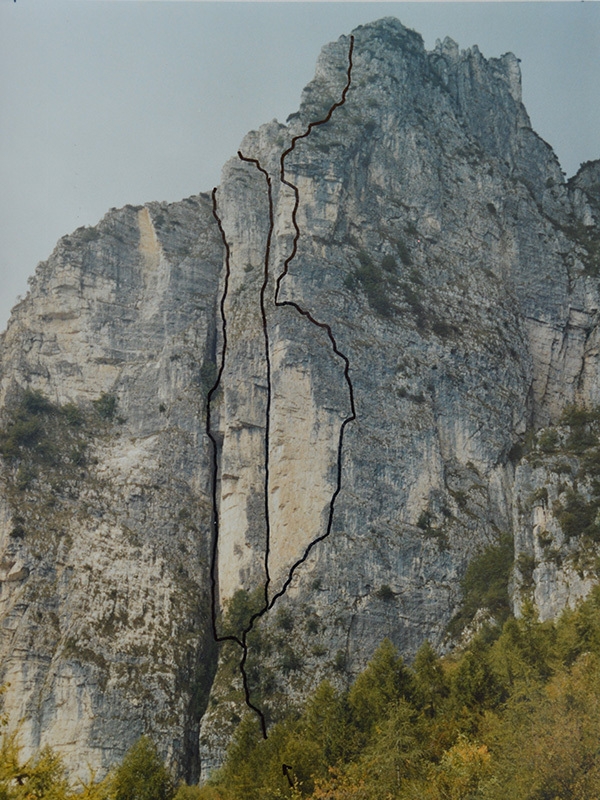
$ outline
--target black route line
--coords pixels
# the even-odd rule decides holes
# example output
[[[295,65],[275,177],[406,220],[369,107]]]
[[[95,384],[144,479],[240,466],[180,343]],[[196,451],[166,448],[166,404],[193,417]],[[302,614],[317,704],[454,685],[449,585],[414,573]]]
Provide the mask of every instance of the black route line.
[[[247,706],[257,714],[260,720],[263,737],[267,738],[266,720],[262,710],[252,704],[245,666],[248,656],[247,638],[253,627],[255,621],[272,609],[275,603],[287,590],[299,566],[306,561],[312,549],[331,534],[336,499],[341,490],[343,441],[345,428],[356,416],[353,387],[349,374],[350,360],[340,351],[330,325],[315,319],[310,312],[302,308],[295,301],[278,301],[282,280],[288,274],[289,266],[297,252],[300,232],[296,217],[299,206],[299,189],[285,178],[285,157],[293,151],[298,140],[308,137],[315,127],[327,123],[336,109],[345,103],[347,94],[351,84],[352,60],[355,36],[351,36],[348,60],[347,81],[339,101],[333,104],[324,118],[309,124],[305,132],[292,138],[290,146],[280,156],[280,182],[294,191],[295,198],[292,213],[292,222],[295,230],[292,251],[284,263],[284,267],[277,279],[274,300],[275,307],[292,307],[313,324],[326,332],[334,353],[344,361],[344,375],[349,391],[351,414],[343,420],[338,441],[337,483],[330,503],[328,521],[325,533],[310,542],[302,557],[292,565],[282,589],[269,600],[270,573],[268,563],[270,551],[269,476],[270,411],[272,402],[270,344],[265,303],[265,296],[269,281],[269,267],[271,244],[274,227],[274,213],[271,177],[257,159],[246,157],[238,150],[240,160],[254,165],[265,177],[268,192],[269,214],[269,229],[265,248],[264,275],[260,293],[260,304],[264,338],[267,370],[267,397],[265,439],[265,519],[266,525],[264,606],[252,615],[240,638],[234,635],[219,636],[217,629],[216,571],[217,565],[219,526],[217,488],[218,464],[218,444],[210,429],[212,399],[219,387],[224,369],[227,346],[227,322],[224,308],[229,286],[230,271],[230,249],[217,209],[216,188],[212,191],[213,215],[219,228],[225,249],[225,275],[224,288],[220,303],[220,310],[222,326],[222,346],[221,361],[215,383],[207,394],[206,432],[212,444],[212,461],[213,541],[210,573],[212,594],[211,610],[213,635],[216,642],[233,641],[242,648],[243,654],[239,665]]]
[[[297,141],[309,136],[313,128],[326,123],[330,120],[334,110],[344,104],[350,87],[353,64],[354,36],[351,35],[348,56],[347,81],[340,100],[332,105],[327,115],[321,120],[310,123],[304,133],[293,137],[290,145],[282,154],[280,160],[280,182],[294,191],[295,200],[292,215],[292,221],[295,231],[292,251],[284,263],[284,268],[277,280],[274,302],[277,307],[290,306],[314,325],[326,331],[334,353],[344,361],[344,375],[349,391],[351,414],[342,422],[338,444],[337,484],[330,503],[328,522],[325,533],[311,542],[300,559],[291,566],[287,579],[281,590],[272,597],[269,608],[272,608],[277,599],[285,593],[298,567],[306,561],[312,549],[320,542],[327,538],[331,533],[336,500],[341,490],[343,441],[345,428],[348,424],[356,419],[356,412],[353,387],[349,373],[350,363],[346,355],[340,351],[330,325],[315,319],[309,311],[302,308],[296,303],[288,300],[282,301],[278,300],[282,280],[288,274],[289,266],[297,252],[300,230],[296,219],[300,201],[298,187],[285,179],[285,159],[295,148]]]
[[[245,665],[248,653],[246,638],[252,627],[255,617],[251,618],[248,628],[243,631],[241,640],[235,635],[220,636],[217,630],[217,578],[216,574],[219,536],[219,522],[217,488],[218,464],[218,443],[211,431],[211,401],[219,387],[224,369],[227,349],[227,321],[225,313],[225,303],[228,292],[230,275],[230,249],[217,208],[217,187],[212,191],[213,215],[217,223],[225,249],[225,281],[220,303],[220,311],[222,327],[222,344],[221,361],[215,383],[207,394],[206,429],[207,435],[212,444],[212,520],[213,536],[210,577],[211,581],[211,615],[214,641],[218,643],[229,641],[235,642],[243,649],[243,655],[239,665],[247,706],[259,716],[263,737],[267,739],[266,720],[262,711],[252,704]],[[266,279],[261,292],[261,306],[264,295]],[[266,317],[264,317],[265,325],[265,333],[267,337],[266,326]]]
[[[216,587],[217,581],[216,571],[217,559],[219,522],[217,494],[218,458],[218,443],[211,430],[211,407],[212,399],[220,385],[225,365],[225,357],[227,349],[227,321],[224,308],[229,286],[230,272],[230,249],[217,208],[217,187],[212,190],[212,212],[218,226],[225,249],[225,276],[223,293],[219,304],[222,330],[222,346],[221,361],[215,382],[207,394],[206,411],[206,433],[212,444],[212,525],[213,530],[210,574],[211,584],[211,614],[214,640],[218,642],[225,640],[235,641],[241,646],[241,641],[234,636],[220,638],[217,631]]]
[[[270,527],[269,496],[268,489],[270,481],[269,466],[270,424],[271,419],[270,415],[272,399],[270,346],[265,303],[265,295],[269,280],[269,267],[271,244],[274,227],[274,213],[272,195],[272,183],[269,174],[260,164],[258,160],[244,156],[240,150],[237,154],[242,161],[254,164],[259,171],[264,174],[267,183],[269,212],[269,229],[265,247],[264,268],[264,277],[260,292],[260,305],[265,345],[265,354],[267,377],[267,396],[265,434],[265,491],[264,495],[265,515],[265,582],[264,589],[265,605],[268,609],[269,599],[268,595],[270,582],[269,566],[270,544]],[[255,617],[252,617],[249,624],[251,629]]]

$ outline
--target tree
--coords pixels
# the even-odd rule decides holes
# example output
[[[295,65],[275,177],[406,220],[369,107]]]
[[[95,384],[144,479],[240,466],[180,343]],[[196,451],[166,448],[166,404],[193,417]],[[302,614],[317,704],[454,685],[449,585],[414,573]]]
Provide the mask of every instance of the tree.
[[[236,730],[228,749],[225,763],[211,781],[217,789],[225,788],[231,791],[231,795],[236,798],[247,798],[251,800],[260,799],[260,765],[264,768],[265,758],[256,759],[256,751],[263,742],[258,720],[254,714],[245,714]],[[272,731],[268,739],[271,740],[274,735]]]
[[[513,687],[518,685],[531,687],[547,680],[551,676],[552,646],[555,636],[553,624],[540,624],[537,620],[533,607],[525,605],[522,619],[511,618],[505,623],[501,635],[492,648],[491,657],[497,674],[506,686]]]
[[[302,716],[301,729],[304,738],[318,742],[322,750],[323,765],[327,767],[333,766],[346,759],[354,752],[355,738],[355,731],[351,724],[347,705],[328,681],[323,681],[309,699]]]
[[[376,721],[385,717],[390,705],[405,697],[411,697],[413,690],[413,679],[394,646],[387,637],[375,652],[367,667],[356,679],[350,690],[348,699],[354,721],[360,731],[368,738]]]
[[[600,586],[595,586],[586,600],[575,610],[566,610],[556,624],[556,645],[557,653],[563,663],[572,664],[578,656],[585,652],[592,652],[600,656]]]
[[[498,623],[502,624],[511,614],[511,606],[509,598],[508,585],[514,561],[514,548],[512,536],[506,534],[501,536],[497,543],[489,546],[472,559],[461,582],[463,597],[460,611],[450,623],[450,630],[456,636],[470,623],[479,609],[487,609]]]
[[[486,709],[494,708],[503,698],[502,688],[491,667],[486,646],[480,639],[476,637],[462,657],[453,675],[452,686],[452,695],[455,702],[460,706],[464,706],[470,711],[480,712]]]
[[[406,700],[400,699],[390,708],[386,718],[380,719],[377,723],[369,745],[365,749],[359,762],[365,777],[365,786],[371,792],[370,797],[382,798],[395,797],[406,782],[421,775],[426,765],[423,752],[424,720]]]
[[[57,800],[67,800],[70,794],[68,782],[65,775],[65,770],[61,759],[46,746],[36,757],[26,763],[22,769],[23,781],[15,793],[15,800]]]
[[[372,800],[373,796],[370,791],[366,786],[364,776],[360,774],[358,768],[351,768],[348,772],[340,769],[332,769],[328,778],[317,781],[314,792],[311,796],[311,800]]]
[[[114,800],[171,800],[175,792],[171,776],[157,752],[155,745],[148,737],[142,736],[128,751],[123,761],[116,771],[113,784]]]
[[[592,654],[583,654],[570,670],[560,670],[542,691],[536,692],[527,702],[520,698],[511,699],[505,712],[500,717],[488,719],[489,730],[486,737],[497,759],[496,780],[488,789],[490,800],[517,797],[521,800],[538,800],[545,797],[554,800],[596,800],[600,795],[600,754],[598,746],[598,731],[600,727],[600,659]]]
[[[414,661],[413,668],[415,675],[415,699],[427,716],[433,717],[444,699],[449,695],[449,686],[441,662],[429,642],[425,641],[417,653]]]
[[[492,772],[491,756],[486,745],[474,743],[462,735],[456,744],[445,753],[439,764],[431,768],[427,787],[421,797],[428,800],[473,800],[484,797],[483,789]]]
[[[47,746],[23,765],[20,759],[20,749],[15,734],[8,736],[3,733],[0,745],[0,800],[67,800],[72,797],[62,761]]]

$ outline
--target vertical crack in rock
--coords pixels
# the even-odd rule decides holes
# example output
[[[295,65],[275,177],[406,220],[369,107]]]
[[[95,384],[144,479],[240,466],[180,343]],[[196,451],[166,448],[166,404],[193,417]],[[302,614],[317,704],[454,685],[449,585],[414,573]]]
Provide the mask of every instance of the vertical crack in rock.
[[[274,220],[272,181],[268,171],[255,159],[238,152],[240,160],[254,165],[264,175],[268,188],[269,228],[265,249],[263,281],[260,292],[260,307],[264,338],[267,376],[267,393],[265,439],[265,489],[264,496],[266,528],[264,606],[252,615],[240,638],[234,635],[220,636],[217,630],[217,561],[219,526],[217,483],[219,463],[217,441],[210,429],[212,400],[220,385],[224,369],[227,346],[227,326],[225,307],[230,275],[230,248],[218,213],[215,187],[212,194],[213,210],[225,247],[225,281],[220,303],[222,327],[222,348],[221,361],[215,383],[208,393],[207,400],[206,428],[213,450],[212,464],[213,540],[211,566],[211,610],[213,633],[216,642],[233,641],[242,648],[242,657],[239,664],[247,706],[259,716],[263,737],[267,738],[266,718],[261,710],[252,703],[245,666],[248,656],[247,638],[256,621],[272,609],[277,599],[285,594],[298,567],[305,562],[314,546],[328,537],[331,533],[336,499],[341,490],[343,441],[345,428],[356,416],[353,386],[349,375],[350,363],[346,355],[340,351],[330,325],[316,320],[311,313],[293,301],[278,301],[282,281],[288,273],[290,264],[297,252],[300,231],[297,221],[299,202],[299,189],[285,178],[285,159],[295,148],[297,141],[309,136],[313,129],[328,122],[336,109],[344,104],[351,84],[352,60],[355,36],[351,36],[348,58],[347,82],[342,92],[341,99],[333,104],[323,119],[309,123],[305,132],[294,137],[280,158],[280,182],[294,191],[294,204],[292,212],[292,223],[295,231],[292,249],[276,282],[274,307],[292,307],[312,324],[326,332],[334,352],[344,363],[344,378],[348,387],[351,412],[341,423],[337,452],[337,481],[329,505],[329,512],[325,533],[311,541],[301,558],[292,565],[282,588],[269,599],[270,574],[269,569],[270,541],[269,479],[270,418],[272,399],[270,345],[265,300],[269,279],[269,267]]]
[[[219,531],[219,516],[217,494],[218,462],[218,443],[211,430],[211,405],[214,394],[218,391],[224,369],[227,350],[227,321],[225,311],[225,303],[228,291],[230,275],[230,249],[217,208],[217,188],[214,188],[212,193],[213,215],[219,228],[225,249],[225,277],[223,291],[220,302],[220,312],[222,328],[222,344],[221,361],[216,380],[207,395],[206,430],[212,445],[212,531],[213,535],[211,565],[211,616],[214,640],[218,643],[231,641],[239,645],[243,652],[240,667],[246,703],[259,717],[264,738],[267,738],[265,717],[260,709],[252,704],[245,665],[248,653],[247,636],[252,628],[256,615],[251,618],[248,628],[243,631],[241,639],[234,635],[220,636],[217,629],[217,578],[216,574]],[[261,292],[261,309],[263,316],[266,343],[268,352],[268,335],[264,305],[264,294],[268,277],[267,267],[265,267],[265,279]],[[268,574],[264,593],[268,591]],[[266,248],[270,247],[270,233]]]
[[[237,156],[243,161],[254,164],[259,171],[264,174],[267,183],[269,212],[269,228],[265,248],[263,281],[260,292],[260,306],[265,346],[265,356],[267,383],[266,415],[265,430],[265,490],[264,495],[265,517],[265,583],[264,587],[265,609],[252,617],[249,623],[251,629],[254,619],[268,609],[269,603],[269,595],[270,575],[269,571],[270,537],[269,486],[270,481],[269,466],[270,424],[272,397],[270,346],[265,301],[265,295],[269,280],[269,266],[272,236],[274,228],[274,215],[271,178],[268,173],[260,164],[258,160],[244,156],[240,150]]]

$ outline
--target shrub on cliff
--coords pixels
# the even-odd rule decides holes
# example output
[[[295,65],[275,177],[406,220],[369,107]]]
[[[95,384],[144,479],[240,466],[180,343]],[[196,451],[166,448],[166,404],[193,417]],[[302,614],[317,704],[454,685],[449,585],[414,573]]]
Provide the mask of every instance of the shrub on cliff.
[[[17,403],[11,406],[5,426],[0,432],[0,453],[6,460],[13,460],[19,457],[24,450],[35,451],[42,456],[48,455],[51,449],[47,430],[48,426],[47,417],[54,414],[56,410],[55,406],[38,390],[25,390]]]
[[[108,420],[112,420],[115,416],[117,410],[118,400],[115,395],[108,394],[103,392],[97,400],[92,401],[98,415],[103,419]]]
[[[486,609],[499,624],[503,624],[511,612],[508,588],[514,557],[514,546],[512,536],[505,534],[499,538],[498,543],[490,545],[472,559],[461,582],[463,597],[461,609],[450,622],[449,630],[452,635],[459,635],[466,625],[470,623],[479,609]]]

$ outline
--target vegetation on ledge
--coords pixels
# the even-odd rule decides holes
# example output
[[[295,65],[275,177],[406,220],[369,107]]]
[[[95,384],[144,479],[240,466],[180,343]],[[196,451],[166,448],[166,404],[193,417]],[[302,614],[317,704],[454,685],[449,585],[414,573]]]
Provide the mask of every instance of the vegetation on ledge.
[[[27,540],[36,552],[48,552],[48,546],[66,531],[70,519],[85,514],[85,504],[77,502],[84,487],[97,487],[98,483],[93,474],[95,465],[94,446],[109,435],[114,426],[117,401],[115,396],[103,394],[87,409],[73,403],[61,405],[53,403],[41,391],[27,389],[14,401],[6,406],[0,421],[0,482],[12,514],[13,528],[10,535],[13,539]]]

